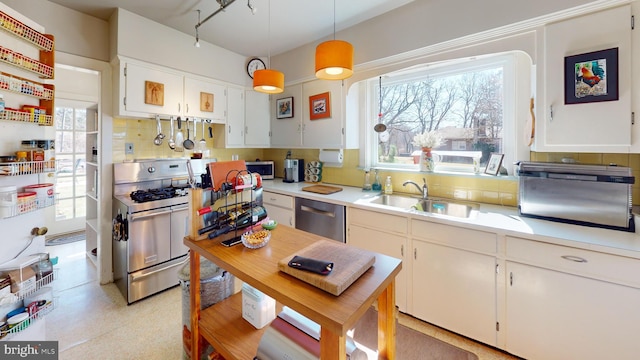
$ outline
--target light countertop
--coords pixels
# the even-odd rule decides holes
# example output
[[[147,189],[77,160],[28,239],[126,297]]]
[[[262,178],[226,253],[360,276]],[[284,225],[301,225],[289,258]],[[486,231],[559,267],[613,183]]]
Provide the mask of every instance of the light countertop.
[[[517,208],[480,203],[479,210],[474,210],[470,218],[458,218],[449,216],[419,212],[415,210],[396,208],[389,206],[370,203],[369,201],[380,194],[376,192],[364,191],[360,188],[338,185],[331,185],[342,187],[342,191],[326,195],[303,191],[302,188],[312,185],[308,183],[285,183],[280,179],[262,181],[264,190],[276,193],[315,200],[394,215],[402,215],[412,219],[420,220],[485,231],[496,232],[499,237],[512,236],[607,253],[640,259],[640,237],[637,233],[568,224],[544,220],[521,217]]]

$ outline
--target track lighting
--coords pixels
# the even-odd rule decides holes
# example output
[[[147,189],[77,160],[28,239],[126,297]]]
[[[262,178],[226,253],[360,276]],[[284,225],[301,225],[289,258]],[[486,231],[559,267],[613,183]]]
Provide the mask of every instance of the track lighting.
[[[248,0],[247,5],[247,6],[250,10],[253,15],[255,15],[257,11],[257,7],[254,6],[256,5],[251,4],[251,0]]]
[[[198,25],[195,26],[195,30],[196,32],[195,36],[196,40],[194,44],[195,47],[198,48],[200,47],[199,40],[199,33],[200,15],[201,11],[198,9],[197,11],[196,9],[198,16]]]

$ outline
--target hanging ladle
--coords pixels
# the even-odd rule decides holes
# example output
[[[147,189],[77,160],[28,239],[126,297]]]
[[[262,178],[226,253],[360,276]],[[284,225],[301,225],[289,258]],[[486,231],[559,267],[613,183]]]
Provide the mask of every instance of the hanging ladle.
[[[156,115],[157,127],[157,135],[154,139],[154,144],[158,146],[162,144],[162,140],[163,140],[165,136],[166,135],[162,134],[161,129],[160,116],[158,115]]]
[[[382,94],[381,75],[379,78],[379,105],[378,122],[374,127],[374,131],[378,133],[382,133],[382,132],[386,131],[387,128],[385,124],[381,123],[382,117]]]

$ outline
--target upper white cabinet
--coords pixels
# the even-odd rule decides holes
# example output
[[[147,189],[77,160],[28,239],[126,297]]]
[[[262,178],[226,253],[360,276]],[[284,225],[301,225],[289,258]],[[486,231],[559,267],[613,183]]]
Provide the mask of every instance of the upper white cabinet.
[[[224,140],[224,145],[217,142],[215,146],[222,146],[231,148],[236,147],[269,147],[270,140],[269,105],[269,95],[256,92],[252,90],[244,90],[243,88],[230,86],[228,89],[228,112]]]
[[[253,147],[270,147],[270,127],[269,108],[270,104],[269,99],[269,95],[251,90],[247,90],[245,93],[245,116],[244,120],[245,136],[244,142],[246,146]]]
[[[149,118],[158,114],[164,116],[181,116],[209,119],[214,123],[225,123],[227,114],[227,101],[226,84],[209,79],[192,75],[140,61],[123,58],[119,58],[119,91],[116,97],[118,103],[117,112],[120,116]]]
[[[285,91],[272,97],[271,126],[272,135],[271,147],[317,148],[357,148],[357,118],[346,116],[345,101],[346,91],[341,81],[314,80],[300,84],[285,87]],[[322,94],[328,94],[327,111],[329,116],[311,120],[311,111],[310,98]],[[293,118],[277,118],[277,100],[293,96]]]
[[[121,116],[140,117],[152,117],[157,114],[169,116],[182,114],[183,92],[183,77],[180,73],[158,68],[147,64],[125,60],[120,61],[120,78],[118,104],[118,112]]]
[[[226,86],[212,81],[185,76],[184,79],[184,116],[208,119],[215,123],[224,123],[226,118],[227,107],[226,90]]]
[[[632,97],[631,90],[632,79],[631,62],[631,7],[628,5],[551,24],[545,27],[543,44],[544,52],[543,68],[538,68],[539,73],[538,78],[544,85],[538,93],[544,99],[537,111],[535,151],[606,152],[629,152],[631,146],[632,112],[631,101]],[[618,100],[571,104],[565,104],[565,84],[573,88],[575,80],[571,73],[565,75],[565,57],[603,50],[611,48],[618,48]],[[613,77],[614,67],[609,63],[606,68],[606,77]],[[613,84],[608,83],[610,92]]]

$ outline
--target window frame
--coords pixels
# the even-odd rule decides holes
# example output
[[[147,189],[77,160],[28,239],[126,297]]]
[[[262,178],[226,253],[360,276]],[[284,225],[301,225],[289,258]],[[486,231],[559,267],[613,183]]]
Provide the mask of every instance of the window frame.
[[[461,73],[470,71],[487,69],[501,66],[503,73],[503,142],[504,164],[511,164],[522,158],[523,154],[528,153],[528,148],[515,136],[520,133],[523,112],[518,110],[518,104],[529,103],[530,94],[523,90],[530,90],[531,95],[535,92],[531,82],[535,77],[535,69],[529,56],[519,51],[509,51],[501,53],[482,55],[420,64],[386,74],[381,75],[384,85],[403,82],[409,79],[415,79]],[[366,95],[367,102],[365,106],[366,114],[363,124],[362,150],[364,154],[360,156],[360,166],[364,168],[372,168],[412,172],[419,172],[419,165],[414,165],[383,163],[377,163],[378,134],[372,130],[378,119],[377,115],[379,111],[378,97],[379,77],[377,77],[364,80],[365,84],[362,88]],[[457,167],[448,168],[438,167],[435,172],[475,175],[470,165],[468,170]],[[385,82],[385,76],[393,76],[394,80]],[[510,176],[512,170],[506,165]]]

